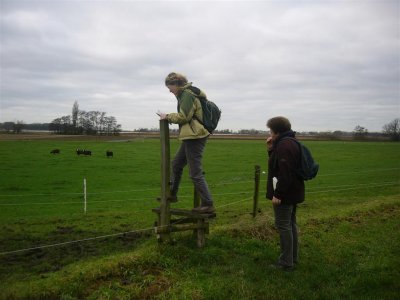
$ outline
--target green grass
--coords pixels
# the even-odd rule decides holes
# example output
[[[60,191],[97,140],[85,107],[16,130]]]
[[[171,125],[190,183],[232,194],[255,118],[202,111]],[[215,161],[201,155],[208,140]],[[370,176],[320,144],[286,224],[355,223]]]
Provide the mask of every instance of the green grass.
[[[261,165],[261,170],[266,171],[267,158],[264,141],[210,140],[205,151],[204,167],[217,209],[217,219],[212,222],[205,249],[198,249],[190,233],[174,233],[175,245],[158,245],[154,235],[148,231],[130,232],[153,227],[155,216],[150,210],[158,205],[155,199],[160,193],[160,147],[158,140],[146,139],[127,142],[83,141],[0,141],[0,253],[0,298],[126,299],[145,298],[176,299],[285,299],[289,298],[336,299],[350,298],[389,299],[396,298],[395,290],[399,288],[400,170],[400,144],[365,142],[306,142],[321,166],[317,178],[306,183],[306,202],[300,206],[298,214],[301,244],[301,262],[294,273],[288,274],[270,270],[267,266],[277,258],[279,250],[278,237],[273,227],[272,208],[264,201],[266,173],[261,175],[260,210],[255,220],[251,217],[254,180],[254,165]],[[191,208],[193,189],[186,170],[180,193],[180,201],[174,207]],[[40,249],[4,254],[11,251],[115,234],[114,236]],[[83,212],[83,178],[87,179],[88,201],[87,214]],[[93,150],[93,157],[78,157],[74,152],[77,147]],[[114,158],[108,160],[104,154],[107,149],[114,150]],[[49,155],[52,148],[61,148],[61,155]],[[171,143],[171,154],[177,150],[178,143],[174,139]]]

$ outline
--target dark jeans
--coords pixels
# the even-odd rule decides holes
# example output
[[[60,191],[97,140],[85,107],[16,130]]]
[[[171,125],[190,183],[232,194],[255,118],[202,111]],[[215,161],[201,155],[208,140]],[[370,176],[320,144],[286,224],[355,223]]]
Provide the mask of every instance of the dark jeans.
[[[288,205],[282,204],[280,205],[274,205],[275,219],[275,225],[279,231],[280,239],[280,243],[281,253],[278,261],[281,265],[288,266],[293,266],[298,260],[298,231],[296,221],[296,205]]]
[[[213,206],[213,202],[202,168],[202,156],[207,139],[206,137],[201,139],[184,140],[177,152],[172,162],[172,178],[171,195],[177,195],[184,167],[189,164],[189,174],[194,185],[201,198],[201,206]]]

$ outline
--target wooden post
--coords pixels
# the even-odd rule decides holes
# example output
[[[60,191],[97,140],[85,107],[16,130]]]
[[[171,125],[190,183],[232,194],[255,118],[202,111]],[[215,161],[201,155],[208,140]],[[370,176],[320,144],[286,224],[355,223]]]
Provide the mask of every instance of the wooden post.
[[[253,206],[253,217],[256,217],[258,206],[259,189],[260,179],[260,167],[261,166],[257,165],[255,167],[255,178],[254,176],[255,183],[254,187]]]
[[[194,208],[200,206],[200,200],[199,193],[197,191],[196,187],[194,187],[193,198],[194,201],[192,202],[194,203],[193,206]],[[194,229],[193,232],[193,237],[196,237],[198,233],[197,229]]]
[[[166,229],[170,226],[170,221],[171,217],[170,212],[170,204],[168,199],[170,195],[170,150],[169,129],[169,125],[167,120],[160,120],[160,130],[161,152],[161,190],[160,213],[160,221],[158,225],[159,226]],[[167,230],[160,233],[159,240],[160,242],[169,241],[171,236]]]
[[[199,248],[203,248],[205,244],[205,222],[204,218],[201,218],[197,220],[197,224],[196,228],[193,233],[197,238],[197,245]],[[200,198],[199,194],[195,186],[194,188],[194,207],[198,207],[201,205]]]
[[[197,225],[197,245],[199,248],[203,248],[205,245],[205,232],[206,232],[205,228],[206,224],[205,223],[205,219],[203,218],[199,219],[198,218]]]

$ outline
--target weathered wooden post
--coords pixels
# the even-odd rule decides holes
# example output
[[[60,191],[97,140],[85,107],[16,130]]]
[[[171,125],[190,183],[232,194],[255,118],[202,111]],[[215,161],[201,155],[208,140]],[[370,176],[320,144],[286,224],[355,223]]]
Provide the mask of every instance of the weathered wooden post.
[[[198,218],[197,221],[197,229],[194,230],[194,233],[197,237],[197,245],[199,248],[203,248],[205,244],[205,232],[206,234],[205,226],[206,226],[204,218]],[[200,206],[200,197],[198,192],[196,188],[194,186],[194,207],[196,207]]]
[[[254,176],[255,183],[254,187],[253,206],[253,217],[256,217],[258,206],[259,189],[260,179],[260,167],[261,166],[257,165],[255,167],[255,178]]]
[[[169,129],[169,125],[167,120],[160,120],[160,130],[161,152],[161,190],[160,209],[159,222],[158,226],[162,228],[162,230],[159,236],[159,242],[170,241],[170,236],[168,228],[170,225],[170,221],[171,217],[170,212],[170,204],[169,200],[170,194],[170,146]]]

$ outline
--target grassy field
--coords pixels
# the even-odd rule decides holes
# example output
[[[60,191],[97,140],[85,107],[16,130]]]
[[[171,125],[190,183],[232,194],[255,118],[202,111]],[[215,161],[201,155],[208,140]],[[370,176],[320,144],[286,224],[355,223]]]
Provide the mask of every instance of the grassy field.
[[[125,141],[68,140],[0,141],[0,296],[4,299],[22,298],[103,299],[285,299],[289,298],[332,299],[352,298],[365,299],[395,299],[399,290],[400,244],[400,144],[379,142],[305,142],[321,165],[318,177],[306,184],[306,202],[300,206],[298,214],[301,244],[301,261],[295,273],[288,274],[269,269],[269,264],[275,260],[279,251],[278,236],[273,227],[272,207],[264,200],[266,173],[261,175],[260,209],[256,218],[251,217],[255,165],[260,165],[262,171],[266,172],[266,157],[264,141],[210,140],[205,152],[204,167],[217,209],[217,218],[212,222],[205,249],[198,249],[190,233],[174,233],[175,245],[158,245],[152,230],[155,216],[151,209],[158,206],[156,199],[160,192],[160,140],[143,138]],[[193,189],[186,170],[180,193],[180,200],[174,207],[191,208]],[[74,151],[78,148],[92,149],[92,157],[77,156]],[[87,212],[84,214],[83,179],[87,180]],[[179,142],[172,140],[171,153],[176,151]],[[60,155],[51,155],[50,151],[55,148],[61,149]],[[106,158],[106,150],[114,151],[114,158]]]

